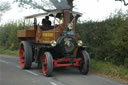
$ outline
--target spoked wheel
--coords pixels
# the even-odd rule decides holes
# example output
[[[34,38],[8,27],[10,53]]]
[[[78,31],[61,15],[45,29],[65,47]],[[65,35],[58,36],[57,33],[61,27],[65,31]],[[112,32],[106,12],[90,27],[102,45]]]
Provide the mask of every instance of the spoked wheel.
[[[26,69],[32,68],[31,67],[32,61],[32,48],[29,42],[23,41],[22,41],[20,45],[19,52],[20,62],[21,68]]]
[[[22,48],[20,48],[19,51],[20,62],[21,68],[24,68],[24,49]]]
[[[82,51],[81,55],[82,59],[82,60],[79,67],[80,73],[87,75],[89,71],[90,63],[90,59],[89,55],[86,51]]]
[[[52,75],[53,69],[53,61],[52,56],[50,52],[45,52],[42,56],[42,69],[43,75],[48,76],[48,77]]]

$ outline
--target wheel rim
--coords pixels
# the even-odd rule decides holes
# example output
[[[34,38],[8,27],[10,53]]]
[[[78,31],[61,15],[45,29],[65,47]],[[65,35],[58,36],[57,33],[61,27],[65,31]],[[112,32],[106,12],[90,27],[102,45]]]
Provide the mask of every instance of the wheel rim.
[[[81,70],[82,73],[86,72],[86,68],[87,70],[86,65],[84,61],[83,62]]]
[[[20,62],[20,64],[23,69],[24,66],[24,50],[25,49],[21,48],[19,50]]]
[[[47,58],[45,54],[43,54],[42,59],[42,71],[44,75],[47,75]]]
[[[86,75],[87,73],[88,75],[89,69],[89,58],[88,54],[83,52],[82,54],[82,58],[83,56],[81,63],[80,61],[80,65],[79,69],[81,73]]]
[[[83,58],[80,64],[80,65],[79,69],[82,74],[87,74],[88,72],[88,62],[89,64],[88,60],[86,60]],[[87,57],[86,55],[85,57]]]

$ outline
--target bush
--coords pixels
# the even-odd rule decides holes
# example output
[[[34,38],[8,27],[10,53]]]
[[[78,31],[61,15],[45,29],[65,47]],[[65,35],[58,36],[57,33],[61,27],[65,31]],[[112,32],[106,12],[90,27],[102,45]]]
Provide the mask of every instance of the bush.
[[[91,21],[77,24],[77,30],[79,33],[81,37],[84,42],[84,44],[89,46],[89,50],[88,50],[90,55],[92,56],[90,57],[98,60],[109,61],[117,65],[123,65],[127,67],[128,67],[128,16],[127,18],[125,14],[120,13],[116,15],[105,20],[106,21],[97,22],[93,22]]]
[[[18,22],[20,21],[16,22],[11,22],[0,26],[0,46],[7,49],[12,49],[13,50],[18,49],[19,43],[17,37],[17,30],[25,29],[30,25],[28,24],[24,25],[24,23],[22,21]]]

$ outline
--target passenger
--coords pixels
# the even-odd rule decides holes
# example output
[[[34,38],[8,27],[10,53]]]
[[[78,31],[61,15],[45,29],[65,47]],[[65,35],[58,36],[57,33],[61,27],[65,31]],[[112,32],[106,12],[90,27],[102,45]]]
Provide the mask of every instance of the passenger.
[[[47,16],[46,15],[45,20],[47,26],[51,26],[51,21],[49,20],[49,16]]]

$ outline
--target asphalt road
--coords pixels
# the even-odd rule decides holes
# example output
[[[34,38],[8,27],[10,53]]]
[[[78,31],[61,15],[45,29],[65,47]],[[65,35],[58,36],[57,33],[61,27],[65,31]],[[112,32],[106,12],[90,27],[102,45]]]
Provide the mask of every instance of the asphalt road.
[[[79,71],[73,68],[69,68],[57,69],[53,72],[53,76],[51,77],[47,77],[43,76],[43,75],[41,71],[41,69],[37,69],[37,68],[36,64],[33,64],[32,69],[28,70],[24,70],[20,68],[19,59],[18,57],[14,56],[12,56],[0,55],[0,85],[128,85],[128,84],[124,84],[118,81],[111,80],[103,77],[98,76],[94,74],[89,73],[88,75],[83,75],[79,73]]]

